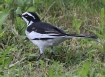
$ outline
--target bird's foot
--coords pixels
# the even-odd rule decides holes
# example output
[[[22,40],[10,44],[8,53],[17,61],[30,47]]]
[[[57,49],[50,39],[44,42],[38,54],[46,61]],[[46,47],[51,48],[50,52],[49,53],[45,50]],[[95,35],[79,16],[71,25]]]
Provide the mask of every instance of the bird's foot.
[[[52,56],[55,55],[52,51],[49,56],[49,58],[50,60]]]

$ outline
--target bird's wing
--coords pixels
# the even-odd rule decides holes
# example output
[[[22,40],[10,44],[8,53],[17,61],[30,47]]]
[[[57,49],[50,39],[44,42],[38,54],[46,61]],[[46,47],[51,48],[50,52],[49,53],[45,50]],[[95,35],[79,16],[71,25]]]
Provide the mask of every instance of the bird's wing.
[[[66,35],[66,31],[65,33],[63,30],[51,25],[51,24],[46,23],[42,22],[36,22],[38,23],[33,23],[32,25],[27,27],[27,29],[26,36],[27,34],[28,38],[33,39],[44,39],[42,40],[49,39],[53,39],[59,36],[61,36],[61,37],[65,35]]]
[[[35,32],[42,34],[49,34],[52,35],[50,34],[55,35],[65,35],[67,33],[63,31],[63,30],[51,25],[51,24],[46,23],[42,22],[36,22],[38,23],[34,23],[30,26],[28,26],[27,31],[30,32],[34,31]]]

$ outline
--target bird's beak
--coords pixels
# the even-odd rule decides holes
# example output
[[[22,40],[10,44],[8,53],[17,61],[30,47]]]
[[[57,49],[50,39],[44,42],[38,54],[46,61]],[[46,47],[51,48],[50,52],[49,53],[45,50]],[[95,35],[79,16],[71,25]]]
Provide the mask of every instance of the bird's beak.
[[[18,17],[22,17],[22,14],[17,14]]]

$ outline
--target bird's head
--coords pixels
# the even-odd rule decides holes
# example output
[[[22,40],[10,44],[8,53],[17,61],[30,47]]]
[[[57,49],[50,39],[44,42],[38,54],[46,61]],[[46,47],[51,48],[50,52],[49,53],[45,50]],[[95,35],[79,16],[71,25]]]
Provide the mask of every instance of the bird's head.
[[[35,22],[40,22],[40,19],[36,13],[32,12],[25,12],[21,14],[18,14],[18,17],[21,17],[24,21],[25,19],[25,23],[26,22],[28,26]]]

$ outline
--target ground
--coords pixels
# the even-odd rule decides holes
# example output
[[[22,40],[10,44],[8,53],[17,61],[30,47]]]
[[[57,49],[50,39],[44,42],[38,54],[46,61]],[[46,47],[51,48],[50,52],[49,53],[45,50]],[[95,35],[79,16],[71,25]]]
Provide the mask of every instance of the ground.
[[[104,12],[105,5],[105,1],[103,0],[98,1],[98,0],[69,0],[17,0],[1,0],[0,3],[0,18],[1,16],[0,23],[0,73],[0,77],[105,77],[105,26],[105,16],[104,18],[105,10]],[[44,53],[43,58],[38,61],[34,60],[39,56],[39,51],[38,47],[34,45],[27,39],[25,34],[26,24],[23,20],[17,17],[17,13],[18,15],[20,13],[28,11],[36,12],[43,22],[46,22],[59,27],[64,30],[68,33],[73,34],[71,33],[82,34],[94,35],[98,36],[98,39],[90,39],[82,38],[78,39],[76,38],[70,39],[64,42],[58,46],[54,47],[55,51],[54,54],[56,55],[49,59],[48,57],[50,53],[50,48],[47,48]]]

